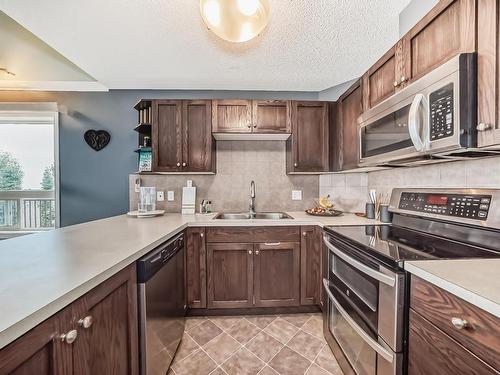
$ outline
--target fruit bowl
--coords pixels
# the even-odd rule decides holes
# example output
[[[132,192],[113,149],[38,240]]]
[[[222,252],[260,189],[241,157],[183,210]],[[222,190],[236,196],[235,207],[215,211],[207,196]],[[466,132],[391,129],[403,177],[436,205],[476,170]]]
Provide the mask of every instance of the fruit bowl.
[[[317,200],[318,206],[307,210],[305,212],[310,215],[317,216],[329,216],[327,217],[339,216],[343,213],[342,212],[334,209],[334,205],[330,200],[330,196],[328,195],[324,197],[321,197],[318,201]]]

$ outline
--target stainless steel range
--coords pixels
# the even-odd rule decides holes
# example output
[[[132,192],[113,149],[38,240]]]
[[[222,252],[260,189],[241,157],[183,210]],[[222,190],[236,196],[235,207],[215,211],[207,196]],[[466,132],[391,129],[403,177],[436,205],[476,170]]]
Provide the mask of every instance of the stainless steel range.
[[[329,227],[324,228],[324,242],[327,254],[323,283],[328,299],[324,329],[327,340],[345,373],[355,373],[361,375],[406,374],[408,316],[408,294],[410,278],[404,270],[404,262],[412,260],[469,258],[500,258],[500,190],[454,189],[393,189],[390,210],[395,214],[392,225]]]

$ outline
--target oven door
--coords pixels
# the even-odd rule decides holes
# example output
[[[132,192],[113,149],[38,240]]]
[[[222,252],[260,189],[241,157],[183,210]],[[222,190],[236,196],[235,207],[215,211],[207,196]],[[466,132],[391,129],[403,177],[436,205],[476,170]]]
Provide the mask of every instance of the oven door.
[[[357,374],[363,375],[382,374],[400,374],[402,369],[403,321],[402,274],[395,273],[362,256],[355,256],[348,245],[326,234],[323,241],[328,249],[328,274],[323,280],[324,287],[329,300],[327,304],[327,329],[340,347],[350,364]]]

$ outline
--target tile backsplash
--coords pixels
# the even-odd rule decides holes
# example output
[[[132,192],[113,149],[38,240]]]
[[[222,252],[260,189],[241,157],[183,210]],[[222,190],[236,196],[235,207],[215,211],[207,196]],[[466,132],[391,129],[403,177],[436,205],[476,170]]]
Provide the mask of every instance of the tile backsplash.
[[[186,180],[192,180],[197,189],[197,211],[201,199],[207,199],[212,201],[212,207],[214,211],[248,211],[249,204],[250,182],[254,179],[256,186],[256,209],[260,211],[301,211],[313,206],[319,194],[319,180],[317,175],[286,175],[285,152],[285,141],[217,141],[217,175],[211,175],[130,175],[129,179],[130,193],[130,209],[137,209],[138,195],[134,190],[135,178],[140,177],[142,186],[153,186],[165,192],[165,202],[157,202],[158,209],[164,209],[168,212],[181,212],[182,187],[186,185]],[[302,190],[302,201],[291,201],[292,190]],[[175,195],[175,202],[167,202],[167,190],[173,190]]]
[[[378,193],[389,195],[394,187],[402,187],[475,188],[493,188],[500,189],[500,157],[489,158],[450,162],[409,168],[398,168],[362,173],[333,174],[320,176],[320,195],[330,194],[339,209],[350,212],[363,211],[365,203],[368,199],[368,189],[376,189]]]

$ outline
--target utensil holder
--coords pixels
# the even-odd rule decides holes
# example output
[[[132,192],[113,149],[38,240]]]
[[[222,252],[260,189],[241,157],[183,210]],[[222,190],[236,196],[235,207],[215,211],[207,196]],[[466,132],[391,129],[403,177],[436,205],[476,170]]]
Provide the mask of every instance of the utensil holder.
[[[366,218],[371,219],[375,219],[375,204],[373,203],[366,203],[365,211],[366,217]]]
[[[389,210],[389,205],[386,204],[382,204],[380,207],[380,221],[384,223],[388,223],[392,222],[392,214]]]

